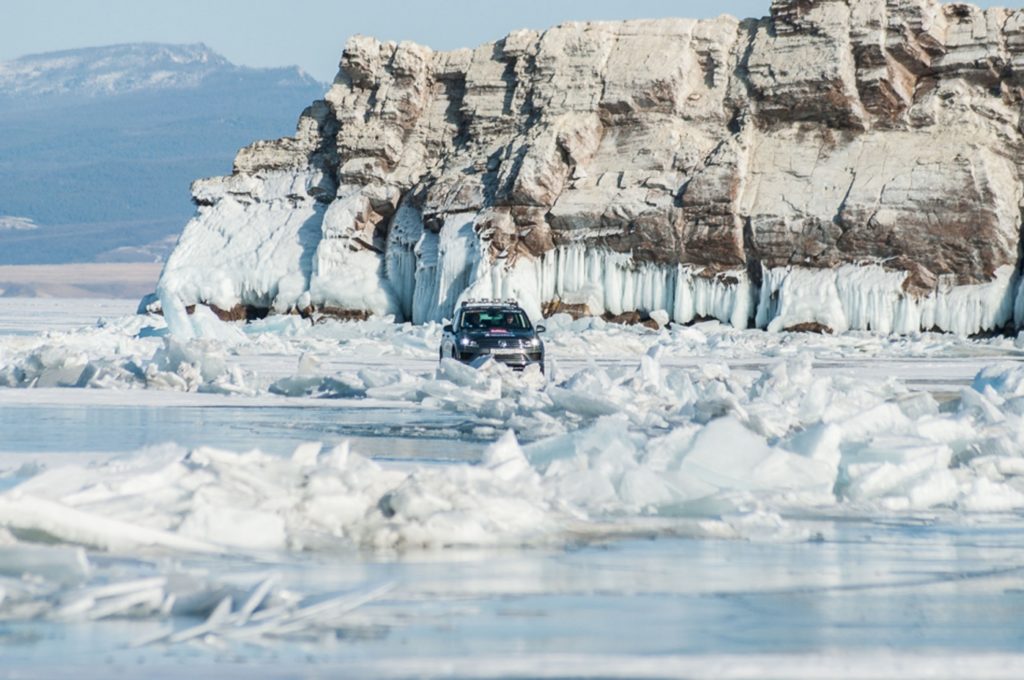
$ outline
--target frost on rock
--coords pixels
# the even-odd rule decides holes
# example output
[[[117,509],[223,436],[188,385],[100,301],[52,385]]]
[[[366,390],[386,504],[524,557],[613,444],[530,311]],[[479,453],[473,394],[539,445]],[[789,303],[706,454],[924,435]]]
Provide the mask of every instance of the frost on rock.
[[[420,324],[449,318],[460,298],[517,297],[533,317],[562,310],[578,316],[664,311],[678,324],[711,318],[743,328],[861,330],[904,335],[933,329],[971,335],[1024,326],[1024,288],[1020,288],[1021,135],[1018,68],[1024,48],[1016,15],[1005,9],[978,11],[928,0],[850,3],[777,0],[765,19],[662,20],[565,24],[545,31],[520,31],[476,49],[447,52],[360,37],[348,41],[331,89],[302,114],[294,137],[254,144],[239,153],[232,176],[199,181],[192,187],[199,213],[187,227],[158,284],[163,308],[175,320],[197,303],[227,315],[322,311],[353,318],[377,313]],[[175,321],[171,331],[187,339],[187,325]]]
[[[440,320],[452,317],[458,300],[474,277],[479,257],[472,213],[456,213],[445,218],[439,232],[423,231],[416,244],[414,252],[417,262],[414,277],[411,320],[415,323]]]
[[[339,308],[345,310],[363,310],[382,315],[398,312],[398,302],[383,272],[384,263],[372,245],[372,235],[368,247],[367,241],[360,239],[357,224],[369,208],[368,199],[357,191],[336,198],[327,209],[321,224],[321,239],[316,248],[312,277],[309,284],[310,302],[321,308]]]

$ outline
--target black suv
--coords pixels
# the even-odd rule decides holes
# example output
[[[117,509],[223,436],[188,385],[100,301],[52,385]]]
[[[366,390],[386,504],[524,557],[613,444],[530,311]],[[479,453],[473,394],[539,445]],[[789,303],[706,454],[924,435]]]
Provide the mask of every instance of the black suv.
[[[466,300],[457,310],[452,324],[445,326],[440,348],[440,358],[450,357],[465,363],[471,363],[483,357],[490,357],[517,370],[521,370],[536,362],[544,372],[544,345],[538,335],[546,330],[542,324],[534,327],[521,307],[513,300],[506,301],[488,300]]]

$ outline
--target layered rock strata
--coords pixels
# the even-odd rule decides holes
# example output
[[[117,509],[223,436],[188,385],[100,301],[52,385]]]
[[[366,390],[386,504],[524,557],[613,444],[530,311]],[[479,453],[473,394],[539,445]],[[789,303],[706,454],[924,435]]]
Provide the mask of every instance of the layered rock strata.
[[[919,0],[774,0],[769,18],[570,23],[545,31],[518,31],[477,49],[444,52],[357,36],[348,42],[331,90],[302,114],[295,137],[251,145],[238,154],[232,176],[196,181],[192,190],[198,209],[167,264],[158,288],[165,310],[202,302],[224,310],[241,307],[280,312],[326,309],[353,314],[382,313],[418,323],[448,317],[462,297],[517,297],[535,317],[560,305],[599,314],[665,309],[676,323],[714,317],[741,327],[857,329],[904,333],[937,328],[966,335],[1024,325],[1024,292],[1020,288],[1024,75],[1024,12]]]

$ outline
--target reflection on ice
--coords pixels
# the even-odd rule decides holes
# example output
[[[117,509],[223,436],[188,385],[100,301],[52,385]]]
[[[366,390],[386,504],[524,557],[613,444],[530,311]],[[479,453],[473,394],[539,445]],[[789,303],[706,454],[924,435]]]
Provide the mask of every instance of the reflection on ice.
[[[505,677],[516,670],[532,677],[556,670],[586,676],[605,674],[605,660],[630,678],[659,661],[663,677],[690,677],[718,658],[732,668],[724,677],[773,677],[773,658],[791,669],[801,660],[819,676],[835,677],[854,668],[867,677],[1017,677],[1024,661],[1019,654],[1024,538],[1018,525],[984,523],[967,528],[911,519],[878,523],[821,523],[822,541],[790,543],[661,539],[620,540],[567,550],[464,551],[407,554],[404,558],[368,562],[326,554],[275,567],[230,556],[214,561],[149,559],[115,560],[93,553],[88,576],[60,587],[43,581],[22,584],[35,590],[4,601],[5,628],[28,639],[37,630],[54,643],[5,642],[5,670],[31,662],[35,674],[45,675],[56,644],[62,661],[102,677],[114,665],[145,663],[146,675],[161,659],[198,665],[198,674],[279,677],[311,662],[335,674],[363,677],[415,677],[435,675],[440,663],[456,677]],[[108,636],[79,639],[83,626],[54,627],[53,611],[69,605],[67,623],[100,620]],[[156,610],[156,587],[175,597],[169,610]],[[936,650],[952,664],[942,672],[934,663]],[[742,673],[733,665],[741,657],[755,664]],[[857,660],[848,656],[848,649],[862,650]],[[474,661],[461,667],[455,657]]]

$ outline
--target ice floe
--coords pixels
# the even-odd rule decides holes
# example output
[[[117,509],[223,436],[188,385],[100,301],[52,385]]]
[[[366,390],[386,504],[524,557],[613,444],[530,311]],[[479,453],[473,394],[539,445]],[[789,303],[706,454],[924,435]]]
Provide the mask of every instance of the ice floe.
[[[224,323],[202,308],[187,319],[193,338],[173,337],[158,318],[112,318],[72,332],[0,337],[0,385],[24,388],[55,387],[216,393],[221,400],[274,399],[308,405],[313,399],[342,399],[452,416],[462,424],[448,435],[480,442],[480,458],[473,463],[372,459],[350,445],[299,444],[291,455],[171,446],[126,455],[58,458],[0,473],[0,619],[72,622],[122,618],[177,622],[139,639],[137,644],[262,644],[272,640],[316,640],[348,625],[353,614],[390,590],[388,582],[367,582],[312,597],[284,584],[272,570],[254,574],[250,565],[302,557],[563,546],[630,536],[673,535],[752,541],[806,541],[836,518],[942,517],[955,522],[1024,511],[1024,373],[1013,338],[972,341],[928,333],[895,339],[855,332],[832,336],[741,331],[715,321],[690,327],[632,328],[561,315],[548,320],[549,371],[516,373],[489,361],[475,368],[437,359],[438,324],[399,325],[385,317],[346,323],[279,316],[248,324]],[[248,564],[243,575],[195,568],[202,561]],[[927,380],[929,370],[947,371],[963,362],[960,376],[937,388]],[[919,385],[890,374],[890,367],[926,373]],[[136,565],[120,571],[117,560]]]
[[[988,363],[975,357],[1017,352],[1012,339],[970,341],[930,334],[894,339],[854,332],[834,337],[740,331],[715,322],[650,331],[560,315],[548,321],[549,371],[515,373],[495,362],[472,368],[450,360],[436,362],[437,325],[397,325],[387,318],[318,324],[296,317],[278,317],[247,324],[226,323],[201,306],[187,321],[195,336],[186,342],[168,334],[159,319],[129,316],[72,332],[0,338],[0,385],[11,387],[77,387],[211,392],[226,396],[276,395],[288,399],[342,398],[459,416],[461,427],[451,435],[494,442],[480,465],[403,470],[379,464],[346,449],[290,461],[254,451],[246,455],[199,448],[156,466],[152,457],[73,474],[80,488],[71,491],[53,482],[60,469],[48,470],[0,495],[0,517],[6,526],[100,549],[287,550],[336,542],[371,547],[513,544],[563,540],[582,523],[626,517],[681,517],[719,520],[731,513],[881,512],[943,508],[956,511],[1008,511],[1024,506],[1021,465],[1024,379],[1020,363]],[[941,406],[931,392],[886,375],[884,367],[859,376],[858,371],[823,372],[820,363],[865,357],[884,358],[973,356],[974,383],[950,387]],[[156,487],[144,496],[153,516],[140,520],[126,490],[142,482],[125,474],[141,465]]]
[[[467,545],[536,545],[564,542],[577,532],[598,533],[611,521],[619,533],[648,518],[723,521],[755,515],[884,514],[896,511],[1004,512],[1024,509],[1024,425],[1015,392],[1024,380],[1020,365],[982,371],[954,408],[942,410],[930,395],[901,385],[815,375],[806,355],[755,375],[734,376],[725,367],[696,376],[683,369],[666,369],[646,355],[637,366],[609,370],[591,365],[554,385],[533,374],[517,375],[493,363],[477,370],[449,361],[427,378],[396,371],[361,371],[346,388],[382,400],[396,399],[435,408],[471,412],[478,422],[504,432],[475,465],[424,465],[375,462],[343,445],[327,451],[302,445],[290,459],[255,451],[239,453],[206,448],[152,452],[81,466],[47,468],[0,495],[0,524],[16,536],[31,535],[102,550],[207,552],[433,548]],[[748,538],[772,538],[759,526]],[[731,525],[732,535],[743,536],[742,522]]]

